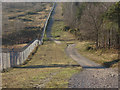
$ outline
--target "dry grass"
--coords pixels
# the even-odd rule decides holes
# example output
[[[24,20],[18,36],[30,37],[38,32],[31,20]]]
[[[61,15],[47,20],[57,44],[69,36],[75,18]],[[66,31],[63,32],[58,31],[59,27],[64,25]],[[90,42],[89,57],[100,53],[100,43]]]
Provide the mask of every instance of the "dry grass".
[[[44,8],[46,9],[37,12],[36,10],[36,13],[39,13],[37,14],[33,14],[35,15],[26,14],[29,12],[35,12],[36,9],[33,8],[35,7],[28,7],[30,8],[25,7],[25,9],[17,8],[4,9],[3,11],[3,15],[6,17],[16,17],[15,19],[8,19],[7,24],[12,27],[9,27],[9,29],[7,33],[11,33],[11,32],[15,31],[14,23],[15,23],[19,22],[16,20],[20,20],[23,24],[24,22],[25,26],[38,26],[38,25],[42,28],[43,27],[46,20],[49,12],[52,7],[50,5],[52,4],[47,3],[43,3],[38,7],[42,6],[43,9]],[[31,19],[34,21],[30,22],[28,20],[26,24],[26,22],[21,20],[22,19]],[[20,15],[25,15],[23,16],[18,17]],[[4,31],[3,29],[3,34],[5,34]],[[17,12],[17,11],[21,11],[22,12]],[[37,3],[36,6],[37,8]],[[43,6],[41,5],[45,5]],[[47,8],[47,12],[46,10]],[[11,11],[13,12],[10,12]]]
[[[17,68],[14,68],[8,72],[6,72],[2,74],[3,85],[4,89],[5,87],[10,88],[28,88],[37,87],[37,85],[45,84],[44,85],[44,87],[50,88],[51,87],[59,87],[63,88],[68,86],[68,81],[71,76],[75,73],[79,72],[81,69],[76,62],[75,62],[67,56],[65,54],[64,49],[66,46],[66,44],[64,44],[58,45],[52,42],[48,41],[44,43],[46,44],[39,47],[37,52],[32,58],[26,65],[23,65]],[[42,81],[46,80],[49,79],[49,81],[45,82]],[[73,67],[73,65],[78,65],[75,67]],[[65,82],[67,83],[62,83]]]
[[[71,76],[76,73],[80,71],[81,69],[81,68],[77,63],[67,56],[64,50],[68,44],[66,43],[70,41],[63,41],[66,40],[74,38],[72,36],[72,35],[66,32],[62,32],[62,28],[64,23],[62,21],[60,22],[55,22],[52,29],[53,31],[52,33],[54,38],[56,35],[60,35],[60,37],[58,38],[56,36],[56,39],[60,39],[63,40],[62,43],[63,44],[57,44],[51,41],[45,41],[44,44],[39,47],[36,53],[32,56],[30,61],[28,63],[17,68],[14,68],[8,72],[2,73],[3,87],[12,88],[31,88],[35,87],[35,88],[39,87],[50,88],[67,88],[68,86],[68,82]]]
[[[63,20],[62,11],[62,6],[61,8],[62,3],[58,2],[57,5],[56,11],[56,15],[54,17],[55,20]]]
[[[6,48],[13,49],[14,47],[14,49],[18,48],[22,48],[28,44],[18,44],[18,45],[6,46],[8,47],[2,46],[2,48]]]
[[[92,42],[88,42],[84,41],[82,42],[77,42],[77,46],[76,47],[81,54],[86,57],[89,58],[89,59],[94,61],[98,63],[106,66],[107,67],[117,67],[119,61],[117,61],[117,57],[118,55],[116,50],[112,49],[108,50],[109,49],[100,49],[96,51],[97,50],[87,50],[88,45],[89,46],[91,46],[91,43],[93,47],[94,44]]]

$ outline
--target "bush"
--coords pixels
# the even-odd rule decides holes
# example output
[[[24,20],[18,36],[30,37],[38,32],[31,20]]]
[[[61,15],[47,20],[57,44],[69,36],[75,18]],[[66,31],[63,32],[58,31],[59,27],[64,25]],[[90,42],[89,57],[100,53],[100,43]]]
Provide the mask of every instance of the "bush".
[[[28,16],[29,15],[39,14],[37,12],[27,12]]]
[[[9,17],[9,19],[14,19],[18,17],[14,16],[13,17]]]
[[[18,17],[22,17],[26,15],[22,14],[20,15],[18,15]]]
[[[87,49],[85,50],[93,50],[93,47],[89,46],[85,48]]]
[[[23,30],[19,31],[12,33],[8,35],[4,35],[2,38],[3,42],[2,40],[3,44],[2,42],[3,45],[8,45],[21,44],[28,43],[32,40],[38,38],[39,35],[41,35],[41,31],[39,30]]]
[[[34,20],[28,19],[21,19],[24,21],[32,21]]]
[[[36,10],[36,12],[40,12],[44,10],[43,9],[40,9]]]
[[[64,26],[63,29],[63,31],[67,31],[71,28],[68,26]]]

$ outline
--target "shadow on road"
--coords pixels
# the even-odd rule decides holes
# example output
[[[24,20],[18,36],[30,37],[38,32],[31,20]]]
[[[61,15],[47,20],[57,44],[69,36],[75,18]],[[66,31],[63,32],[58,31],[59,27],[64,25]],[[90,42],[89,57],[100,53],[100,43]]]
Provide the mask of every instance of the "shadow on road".
[[[117,63],[120,62],[120,60],[118,59],[116,60],[115,60],[103,63],[103,67],[104,66],[108,68]]]
[[[80,65],[70,65],[56,64],[53,64],[49,65],[34,65],[21,67],[17,66],[19,67],[13,67],[16,68],[34,68],[32,69],[37,68],[48,68],[61,67],[61,68],[64,67],[62,68],[69,67],[80,67]],[[106,67],[98,66],[93,66],[95,67],[89,66],[84,66],[81,68],[88,69],[104,69]]]
[[[60,67],[80,67],[80,65],[68,65],[56,64],[53,64],[49,65],[36,65],[30,66],[18,67],[14,67],[17,68],[47,68]]]
[[[84,66],[81,68],[88,69],[105,69],[107,67],[99,66]]]

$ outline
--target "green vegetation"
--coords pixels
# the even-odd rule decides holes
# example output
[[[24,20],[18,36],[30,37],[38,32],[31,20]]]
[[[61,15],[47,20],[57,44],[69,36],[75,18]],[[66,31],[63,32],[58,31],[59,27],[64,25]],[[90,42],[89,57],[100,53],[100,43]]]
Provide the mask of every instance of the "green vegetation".
[[[116,57],[115,60],[118,57],[118,61],[116,61],[117,64],[120,59],[120,23],[119,25],[120,19],[120,2],[112,3],[114,2],[95,2],[97,3],[92,2],[92,3],[77,2],[75,3],[63,3],[62,6],[64,21],[66,26],[63,29],[63,30],[71,33],[80,41],[85,41],[92,42],[94,45],[94,47],[89,47],[86,49],[93,49],[97,51],[101,51],[101,54],[106,54],[103,51],[109,50],[107,51],[113,51],[115,50]],[[105,62],[105,66],[106,64],[106,63],[110,64],[115,62],[110,61],[112,62],[109,63],[109,62]],[[112,58],[108,57],[107,59],[109,59],[108,61]],[[118,54],[118,56],[117,57],[116,51]],[[113,61],[115,61],[114,59],[113,57]],[[99,56],[103,57],[101,55]],[[112,66],[110,65],[109,65],[107,66]]]
[[[120,10],[119,12],[120,8],[120,5],[119,7],[120,3],[120,2],[118,2],[116,3],[109,8],[107,12],[106,14],[105,12],[105,18],[111,21],[112,22],[117,23],[118,25],[119,19]]]
[[[118,28],[119,12],[120,14],[119,6],[119,2],[117,3],[108,3],[110,2],[104,3],[106,2],[98,3],[88,3],[80,2],[82,3],[75,2],[77,3],[63,3],[63,7],[64,19],[66,26],[70,28],[71,29],[67,30],[74,34],[77,38],[77,39],[82,40],[87,40],[95,42],[96,46],[96,49],[101,48],[112,48],[117,49],[119,45],[119,36],[120,36],[118,32],[119,31]]]

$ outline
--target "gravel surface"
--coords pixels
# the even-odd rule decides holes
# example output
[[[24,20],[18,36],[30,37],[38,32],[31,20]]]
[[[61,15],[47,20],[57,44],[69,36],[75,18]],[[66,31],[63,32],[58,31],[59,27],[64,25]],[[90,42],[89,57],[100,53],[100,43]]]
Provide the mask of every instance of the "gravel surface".
[[[79,54],[75,48],[74,49],[75,45],[76,44],[72,44],[70,45],[66,48],[66,52],[68,56],[69,56],[74,60],[80,64],[83,68],[83,72],[82,70],[80,73],[73,75],[69,81],[69,86],[67,87],[72,88],[118,88],[118,69],[116,68],[112,69],[114,68],[106,68],[86,58]]]
[[[79,54],[75,48],[75,44],[71,44],[67,46],[69,47],[66,48],[66,52],[68,56],[69,56],[79,64],[83,67],[86,68],[106,68],[102,66],[86,58]]]
[[[118,74],[112,69],[84,69],[83,71],[71,77],[71,79],[69,81],[69,88],[118,88]]]

